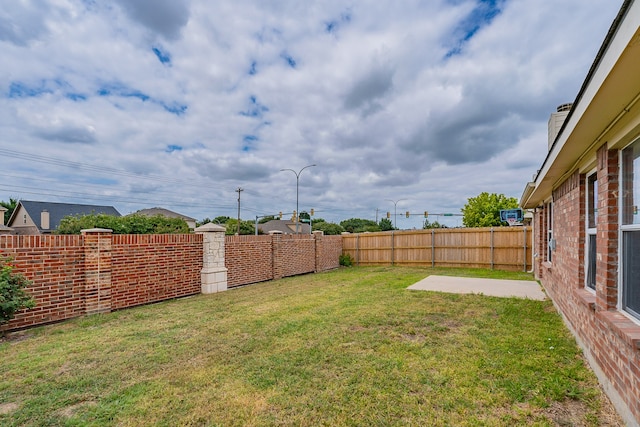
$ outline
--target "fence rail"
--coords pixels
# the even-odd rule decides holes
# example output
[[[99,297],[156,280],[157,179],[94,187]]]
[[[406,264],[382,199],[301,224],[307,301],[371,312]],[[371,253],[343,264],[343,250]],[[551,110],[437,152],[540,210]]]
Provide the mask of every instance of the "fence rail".
[[[531,227],[493,227],[491,228],[463,228],[397,231],[343,235],[343,253],[348,254],[354,259],[357,265],[423,265],[435,267],[465,267],[528,271],[532,265],[532,238]]]

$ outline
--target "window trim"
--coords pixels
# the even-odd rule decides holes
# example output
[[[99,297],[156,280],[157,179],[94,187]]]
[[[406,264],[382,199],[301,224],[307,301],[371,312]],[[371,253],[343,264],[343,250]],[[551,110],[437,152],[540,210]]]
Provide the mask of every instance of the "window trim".
[[[625,267],[625,255],[624,244],[625,232],[636,231],[640,231],[640,223],[636,224],[624,224],[623,221],[625,218],[625,210],[627,197],[624,194],[624,175],[625,171],[624,158],[624,151],[636,143],[640,144],[640,138],[638,138],[619,150],[619,169],[619,190],[621,197],[619,198],[618,221],[618,298],[617,307],[618,311],[640,326],[640,313],[637,313],[633,310],[628,310],[625,306],[625,299],[624,297],[626,288],[624,283]]]
[[[594,169],[585,174],[585,228],[584,257],[584,267],[585,271],[584,278],[584,286],[587,291],[595,293],[596,289],[597,259],[597,244],[598,200],[597,169]],[[591,239],[592,235],[595,241],[594,248],[595,252],[591,253]],[[589,283],[592,270],[593,274],[593,288]],[[593,217],[593,224],[590,223]]]
[[[555,250],[555,242],[553,226],[554,221],[553,219],[554,203],[551,198],[549,201],[545,203],[545,213],[546,235],[546,245],[545,262],[552,264],[553,256],[552,254]]]

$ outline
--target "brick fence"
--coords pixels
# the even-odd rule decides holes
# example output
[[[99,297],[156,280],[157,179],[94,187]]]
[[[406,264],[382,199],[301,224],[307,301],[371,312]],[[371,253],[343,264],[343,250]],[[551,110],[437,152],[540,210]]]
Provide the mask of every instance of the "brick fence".
[[[341,236],[325,236],[320,233],[309,235],[225,236],[222,229],[206,225],[198,234],[178,235],[112,235],[110,230],[86,230],[79,236],[46,235],[36,236],[0,235],[0,255],[12,257],[14,268],[33,283],[28,290],[34,297],[37,305],[34,309],[21,312],[3,329],[11,330],[59,321],[94,313],[106,312],[195,294],[217,292],[232,287],[300,274],[324,271],[338,267],[342,246]]]

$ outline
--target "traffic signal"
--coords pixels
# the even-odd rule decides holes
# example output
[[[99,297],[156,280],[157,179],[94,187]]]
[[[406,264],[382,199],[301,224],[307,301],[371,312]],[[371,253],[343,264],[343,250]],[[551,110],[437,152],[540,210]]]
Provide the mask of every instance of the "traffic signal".
[[[296,221],[297,215],[297,213],[294,209],[291,220],[294,221]]]
[[[279,213],[279,219],[282,219],[283,214],[281,210]]]
[[[408,210],[406,213],[406,218],[409,218],[410,217],[410,213]]]
[[[389,219],[391,217],[390,212],[387,212],[386,217]]]
[[[314,210],[312,207],[310,210],[310,215],[313,216],[314,214]]]
[[[425,211],[424,213],[424,217],[427,218],[428,216],[428,211]]]

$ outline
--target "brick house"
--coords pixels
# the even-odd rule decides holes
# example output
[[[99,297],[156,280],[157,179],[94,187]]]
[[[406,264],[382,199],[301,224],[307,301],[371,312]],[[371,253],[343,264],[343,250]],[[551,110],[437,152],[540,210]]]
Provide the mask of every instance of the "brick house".
[[[533,180],[527,184],[520,202],[521,207],[533,212],[535,273],[574,334],[586,357],[618,411],[629,425],[640,425],[640,216],[638,210],[640,196],[640,1],[625,0],[604,41],[573,104],[560,106],[549,122],[549,152]]]

